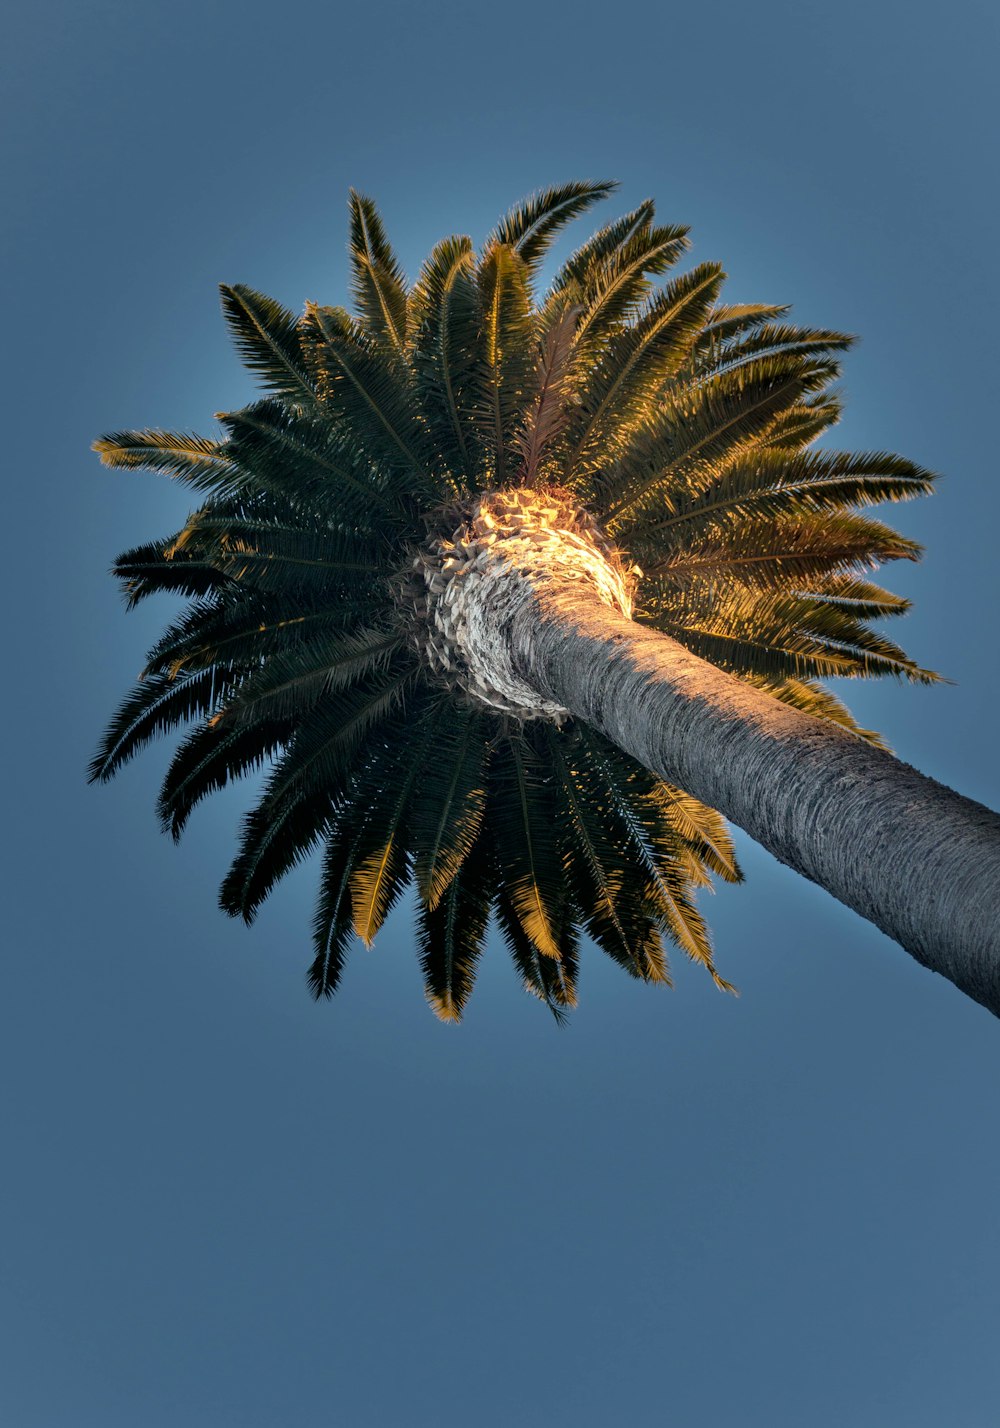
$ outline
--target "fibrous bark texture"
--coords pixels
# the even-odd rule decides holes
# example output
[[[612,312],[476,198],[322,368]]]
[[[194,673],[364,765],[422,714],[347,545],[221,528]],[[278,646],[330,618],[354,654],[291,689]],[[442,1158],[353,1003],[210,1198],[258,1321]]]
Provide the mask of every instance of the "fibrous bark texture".
[[[534,584],[515,577],[497,616],[494,638],[504,641],[515,673],[539,696],[585,720],[659,776],[721,811],[784,863],[813,880],[897,941],[925,966],[945,976],[974,999],[1000,1016],[1000,816],[835,726],[791,708],[690,653],[677,642],[595,599],[580,585],[550,575]]]
[[[511,488],[493,492],[443,513],[442,522],[449,534],[436,536],[414,557],[411,575],[403,582],[402,601],[416,647],[432,670],[479,702],[523,718],[546,718],[561,723],[569,711],[525,682],[513,666],[510,649],[500,633],[511,610],[522,598],[522,587],[540,588],[554,581],[588,589],[596,601],[629,617],[632,611],[631,589],[634,567],[627,566],[590,516],[561,491]]]

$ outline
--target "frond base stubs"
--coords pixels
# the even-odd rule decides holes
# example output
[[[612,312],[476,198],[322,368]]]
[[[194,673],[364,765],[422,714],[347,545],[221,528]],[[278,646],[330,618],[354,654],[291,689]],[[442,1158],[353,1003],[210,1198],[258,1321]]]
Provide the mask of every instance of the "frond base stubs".
[[[433,536],[417,553],[401,589],[401,599],[418,653],[434,675],[479,703],[521,719],[545,719],[560,725],[570,713],[533,690],[514,670],[502,633],[515,609],[541,589],[565,582],[588,585],[601,602],[631,617],[636,568],[629,565],[590,514],[560,488],[527,489],[514,487],[486,493],[477,499],[447,508],[441,522],[451,533]]]

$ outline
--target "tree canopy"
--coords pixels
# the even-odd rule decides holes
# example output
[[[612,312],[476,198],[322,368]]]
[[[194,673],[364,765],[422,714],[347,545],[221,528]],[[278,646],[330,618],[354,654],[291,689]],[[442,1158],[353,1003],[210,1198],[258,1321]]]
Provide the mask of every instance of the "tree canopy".
[[[264,393],[241,410],[221,414],[214,438],[159,430],[111,432],[95,444],[106,465],[161,472],[191,487],[200,502],[181,530],[123,553],[113,566],[130,605],[163,590],[189,599],[149,653],[142,677],[120,706],[92,764],[92,778],[109,779],[154,736],[188,725],[162,786],[158,816],[175,839],[202,798],[245,774],[268,771],[220,894],[223,909],[250,922],[277,880],[315,850],[322,850],[309,985],[318,997],[336,990],[353,936],[370,944],[406,886],[416,885],[418,946],[429,1003],[444,1020],[461,1017],[493,917],[525,986],[559,1017],[574,1004],[582,933],[635,978],[669,981],[665,943],[681,948],[725,988],[694,893],[712,877],[740,879],[722,816],[655,777],[580,721],[526,718],[475,699],[425,655],[413,613],[412,568],[429,538],[446,536],[467,504],[488,492],[528,489],[574,503],[600,529],[630,580],[634,617],[778,699],[880,744],[821,682],[827,676],[934,679],[874,624],[908,608],[871,579],[880,563],[918,557],[919,548],[867,513],[867,507],[927,493],[932,475],[898,454],[817,449],[841,412],[835,388],[848,335],[794,324],[783,306],[723,302],[723,271],[713,262],[671,275],[689,245],[685,227],[657,225],[651,200],[598,230],[564,262],[544,292],[538,274],[553,237],[614,187],[576,182],[542,192],[508,212],[477,252],[468,237],[444,238],[409,285],[369,197],[350,194],[351,310],[310,304],[300,316],[244,285],[222,287],[223,311],[239,352]]]

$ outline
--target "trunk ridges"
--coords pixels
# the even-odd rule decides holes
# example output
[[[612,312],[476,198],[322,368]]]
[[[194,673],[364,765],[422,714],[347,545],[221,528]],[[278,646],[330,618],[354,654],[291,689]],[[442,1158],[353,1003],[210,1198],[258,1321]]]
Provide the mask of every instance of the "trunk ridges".
[[[400,602],[414,644],[425,663],[444,682],[480,703],[522,719],[543,718],[562,724],[569,711],[542,696],[515,673],[499,635],[504,611],[549,584],[568,581],[590,589],[602,603],[630,618],[637,567],[630,565],[600,528],[592,516],[560,488],[507,488],[449,508],[441,520],[450,533],[433,536],[416,554],[400,586]]]
[[[625,619],[565,583],[515,607],[505,629],[518,674],[664,781],[718,810],[782,862],[817,883],[899,943],[923,965],[948,978],[964,992],[1000,1017],[1000,816],[830,722],[798,710],[705,661],[663,633]]]

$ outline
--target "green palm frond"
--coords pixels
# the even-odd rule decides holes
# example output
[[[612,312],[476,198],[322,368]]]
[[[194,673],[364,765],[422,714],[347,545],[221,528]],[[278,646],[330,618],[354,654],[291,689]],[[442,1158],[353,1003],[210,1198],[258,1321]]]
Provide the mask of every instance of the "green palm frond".
[[[368,770],[355,796],[366,812],[355,853],[350,885],[355,932],[369,947],[410,877],[409,841],[406,835],[411,803],[419,783],[426,775],[427,763],[435,732],[446,714],[439,701],[427,700],[419,711],[411,709],[405,725],[409,739],[386,739],[376,751],[374,767]]]
[[[795,360],[789,363],[760,362],[754,371],[742,371],[738,377],[723,374],[694,388],[666,394],[653,418],[638,429],[600,482],[608,524],[623,536],[636,528],[645,533],[659,516],[673,513],[674,501],[719,479],[727,466],[770,432],[776,419],[800,398],[811,375]]]
[[[477,371],[479,395],[475,419],[485,472],[495,484],[502,486],[515,474],[514,432],[520,421],[533,367],[533,340],[535,328],[528,287],[526,266],[513,248],[499,244],[489,250],[478,271],[482,316],[481,358]]]
[[[935,682],[939,677],[910,660],[893,642],[875,632],[836,604],[817,597],[770,589],[733,591],[716,586],[713,605],[702,591],[671,591],[650,616],[651,622],[701,656],[740,676],[783,680],[787,678],[868,677],[891,675],[922,683]]]
[[[362,525],[372,523],[376,511],[382,521],[406,518],[402,495],[406,488],[398,473],[375,468],[365,459],[363,445],[348,438],[333,422],[296,413],[273,401],[262,401],[236,412],[222,415],[229,434],[226,450],[239,465],[252,489],[284,499],[297,495],[300,500],[326,507]]]
[[[566,916],[566,895],[562,880],[560,855],[555,833],[555,803],[544,765],[525,733],[511,732],[504,738],[503,754],[492,762],[490,785],[490,826],[497,865],[504,870],[504,882],[512,909],[527,937],[543,956],[558,960],[561,954],[560,935]]]
[[[746,676],[748,681],[766,690],[779,700],[803,712],[839,725],[876,748],[889,749],[888,745],[884,738],[875,731],[860,726],[843,703],[830,690],[813,680],[789,678],[775,682],[753,676]]]
[[[886,590],[870,581],[859,579],[852,575],[829,575],[817,589],[812,592],[812,596],[842,607],[855,617],[862,620],[879,619],[905,614],[910,608],[911,602]]]
[[[301,340],[301,325],[294,315],[274,300],[243,285],[230,286],[223,284],[220,288],[223,312],[240,355],[246,365],[257,374],[265,387],[277,397],[296,407],[312,408],[316,402],[316,388],[306,362]]]
[[[776,520],[796,513],[809,514],[838,511],[925,496],[934,485],[931,473],[903,458],[884,453],[800,451],[792,456],[779,450],[754,451],[722,472],[711,485],[700,481],[694,491],[680,491],[670,504],[670,514],[651,518],[646,525],[646,538],[652,543],[671,544],[698,540],[701,534],[747,521]]]
[[[839,422],[842,414],[842,404],[835,392],[825,391],[818,395],[810,396],[788,408],[770,427],[761,445],[768,448],[792,450],[802,450]]]
[[[712,353],[719,345],[754,331],[766,323],[779,320],[788,314],[791,309],[786,305],[758,304],[730,304],[720,303],[714,308],[692,350],[710,363]]]
[[[165,567],[176,564],[181,572],[187,567],[199,579],[204,571],[213,570],[219,579],[214,583],[204,580],[204,590],[221,589],[234,582],[258,591],[287,590],[290,586],[332,596],[348,587],[356,597],[364,586],[382,573],[382,564],[372,543],[318,523],[312,531],[277,523],[247,522],[219,517],[195,520],[180,538],[185,543],[166,548]],[[202,558],[195,564],[195,553]]]
[[[242,598],[236,599],[228,589],[192,603],[167,629],[148,654],[144,673],[177,672],[215,666],[251,664],[321,630],[346,629],[371,613],[371,602],[363,600],[363,592],[355,592],[355,598],[317,599],[296,588],[289,592],[239,591]]]
[[[107,781],[149,741],[172,728],[196,718],[210,715],[238,678],[230,672],[211,667],[187,677],[176,679],[165,673],[156,674],[139,682],[122,703],[107,730],[90,767],[89,781]]]
[[[210,560],[201,558],[187,550],[178,550],[175,555],[167,554],[175,548],[179,533],[164,541],[147,543],[124,552],[117,557],[112,567],[112,574],[122,583],[122,592],[130,609],[152,594],[167,593],[197,598],[223,589],[231,579]]]
[[[262,668],[247,678],[226,706],[220,720],[230,725],[276,719],[296,719],[314,708],[334,691],[384,671],[402,648],[401,636],[397,630],[363,630],[323,634],[304,640],[273,655]]]
[[[725,580],[757,588],[773,588],[791,583],[799,588],[827,573],[861,572],[893,559],[918,559],[921,548],[917,543],[903,537],[884,524],[850,512],[797,510],[793,507],[785,516],[771,518],[747,517],[735,524],[719,519],[685,542],[680,527],[671,528],[659,542],[652,537],[635,542],[636,552],[647,574],[678,588],[691,588],[694,582]]]
[[[560,268],[552,284],[551,293],[557,295],[570,288],[577,295],[588,277],[638,233],[650,227],[655,213],[655,206],[652,200],[646,200],[635,209],[605,225],[578,247]]]
[[[146,470],[170,476],[198,490],[222,493],[240,489],[243,482],[221,443],[193,434],[168,432],[157,428],[144,431],[119,431],[110,433],[94,442],[93,447],[105,465],[119,469]]]
[[[492,879],[488,861],[483,850],[470,848],[440,898],[432,905],[423,902],[418,917],[418,946],[427,1000],[437,1016],[444,1021],[459,1021],[471,994],[477,965],[484,950],[492,903]]]
[[[403,890],[408,877],[406,851],[401,824],[402,807],[397,805],[388,831],[374,848],[369,848],[363,832],[350,879],[350,890],[354,930],[366,946],[370,946],[395,902]]]
[[[377,620],[385,611],[373,592],[363,586],[355,590],[316,591],[311,585],[298,582],[280,590],[245,588],[243,601],[233,601],[229,586],[220,594],[191,604],[150,651],[143,674],[166,672],[175,675],[211,666],[251,668],[302,641],[338,631],[348,631]]]
[[[514,207],[488,236],[483,250],[488,254],[493,247],[504,246],[512,248],[529,270],[537,266],[558,231],[597,202],[611,194],[617,186],[614,182],[573,182],[544,190]]]
[[[765,449],[752,452],[723,471],[711,485],[700,481],[694,491],[680,491],[671,503],[671,513],[649,519],[645,530],[659,540],[681,525],[691,536],[720,521],[746,518],[777,517],[796,511],[821,512],[905,500],[931,492],[934,475],[915,464],[890,453],[830,453]]]
[[[489,722],[482,714],[460,705],[434,730],[434,737],[420,783],[413,798],[411,835],[414,854],[414,874],[418,891],[428,909],[433,911],[479,838],[486,808]]]
[[[430,442],[442,456],[443,462],[460,479],[471,480],[474,472],[475,428],[471,418],[469,396],[475,377],[483,320],[481,300],[475,274],[477,261],[470,238],[448,238],[436,246],[421,272],[410,298],[409,328],[415,391]]]
[[[681,790],[656,780],[650,780],[647,797],[658,807],[667,835],[666,853],[674,844],[673,834],[687,845],[696,861],[710,872],[731,883],[743,881],[736,859],[734,845],[725,820],[719,813]]]
[[[157,812],[161,828],[178,841],[193,811],[203,799],[243,777],[261,770],[278,754],[291,737],[295,729],[286,721],[231,728],[206,721],[196,727],[179,746],[163,781],[157,803]]]
[[[307,310],[306,328],[310,360],[324,404],[335,424],[352,433],[361,449],[368,452],[377,466],[393,474],[396,484],[426,497],[432,490],[429,471],[434,458],[427,447],[409,382],[401,380],[396,366],[360,327],[338,310],[310,304]]]
[[[599,262],[584,271],[574,285],[583,309],[577,332],[578,355],[582,362],[593,359],[610,334],[620,330],[629,317],[635,314],[652,289],[652,278],[663,273],[674,264],[688,245],[685,228],[643,225]]]
[[[263,798],[244,820],[239,853],[222,885],[219,902],[225,911],[251,921],[274,884],[311,851],[329,826],[339,800],[348,795],[356,754],[367,733],[379,727],[398,707],[412,681],[412,671],[392,671],[328,698],[323,705],[297,721],[294,735],[268,779]]]
[[[782,353],[804,355],[847,351],[855,341],[852,336],[828,329],[802,328],[786,323],[769,321],[755,324],[750,332],[739,336],[738,340],[720,341],[717,336],[710,343],[697,345],[693,352],[693,372],[698,374],[719,372],[736,368],[762,355]]]
[[[452,538],[479,496],[515,488],[538,503],[576,503],[584,527],[613,546],[634,602],[634,616],[783,703],[880,745],[821,681],[831,677],[933,680],[881,627],[909,606],[874,581],[877,566],[919,556],[919,547],[872,516],[871,507],[928,493],[933,474],[894,453],[825,451],[816,444],[841,416],[835,384],[851,338],[831,328],[796,325],[783,305],[721,301],[722,269],[711,263],[669,276],[689,244],[686,227],[657,224],[651,200],[614,219],[575,249],[537,300],[533,288],[554,236],[615,186],[574,182],[540,192],[508,212],[477,253],[466,236],[441,240],[409,289],[374,202],[355,190],[349,196],[349,262],[354,311],[311,303],[301,317],[244,285],[222,287],[223,310],[238,350],[262,390],[240,410],[221,414],[222,439],[157,429],[112,432],[94,444],[105,466],[165,473],[197,493],[200,504],[175,534],[125,550],[112,567],[130,607],[158,592],[186,599],[149,650],[144,673],[117,710],[89,768],[92,780],[107,781],[157,735],[180,734],[157,804],[161,826],[176,839],[205,797],[248,775],[260,782],[220,897],[224,909],[249,921],[282,875],[322,848],[308,985],[318,999],[337,990],[354,939],[370,944],[408,885],[415,889],[417,946],[428,1002],[442,1020],[461,1019],[493,919],[522,985],[560,1020],[576,1004],[581,934],[636,979],[666,982],[668,945],[700,963],[723,989],[697,893],[712,881],[742,878],[722,815],[655,777],[582,723],[542,708],[524,720],[481,699],[455,664],[443,674],[425,620],[436,571],[424,561],[431,540],[452,553],[466,580],[480,577]]]
[[[522,921],[505,887],[499,883],[501,889],[495,897],[494,910],[498,928],[525,990],[546,1004],[558,1024],[564,1022],[567,1014],[577,1003],[577,978],[578,974],[577,945],[573,924],[567,921],[564,925],[558,959],[542,954],[524,929]]]
[[[314,959],[307,972],[307,984],[315,999],[331,997],[338,987],[346,961],[349,944],[354,934],[353,913],[350,896],[350,878],[361,828],[349,823],[345,817],[339,824],[337,833],[328,837],[323,857],[317,902],[313,925]],[[357,809],[352,809],[356,820],[360,816]]]
[[[609,797],[609,805],[619,821],[619,837],[629,849],[637,866],[646,870],[649,879],[645,886],[645,893],[657,911],[661,925],[671,939],[692,960],[704,966],[720,990],[735,990],[716,971],[709,929],[693,901],[691,882],[676,854],[676,836],[665,818],[659,800],[649,796],[650,776],[632,760],[599,737],[590,739],[592,759],[602,774]],[[655,980],[669,980],[665,961],[657,978],[651,969],[649,977]]]
[[[379,344],[401,354],[406,338],[407,294],[405,278],[386,236],[380,215],[372,199],[351,190],[349,200],[350,222],[350,254],[352,270],[352,290],[363,323],[370,336]]]
[[[717,264],[705,264],[671,283],[652,299],[636,322],[611,336],[604,355],[580,390],[579,417],[574,423],[564,469],[569,480],[583,460],[598,466],[620,446],[622,433],[629,433],[638,422],[650,415],[654,396],[686,357],[705,316],[717,296],[724,274]]]
[[[659,929],[658,909],[644,885],[635,879],[630,847],[614,814],[613,798],[594,766],[593,756],[584,738],[564,753],[564,741],[550,734],[546,740],[560,799],[558,827],[561,835],[564,865],[578,907],[584,909],[583,918],[587,932],[608,955],[632,975],[643,980],[669,981]]]

